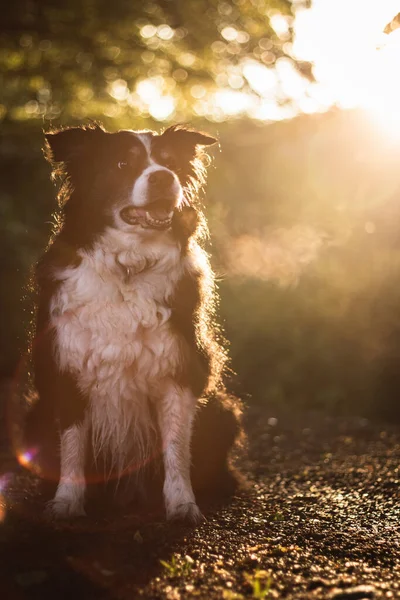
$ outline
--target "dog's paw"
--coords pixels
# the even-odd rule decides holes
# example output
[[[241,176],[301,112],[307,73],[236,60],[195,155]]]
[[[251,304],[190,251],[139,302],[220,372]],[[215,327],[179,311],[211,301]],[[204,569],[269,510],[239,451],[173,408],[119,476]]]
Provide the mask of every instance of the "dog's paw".
[[[75,502],[71,502],[70,500],[62,498],[55,498],[48,502],[45,509],[45,516],[49,521],[58,520],[86,516],[86,514],[82,503]]]
[[[205,520],[205,518],[202,514],[196,503],[192,502],[183,503],[176,506],[167,511],[167,517],[168,521],[177,521],[195,525],[199,524]]]

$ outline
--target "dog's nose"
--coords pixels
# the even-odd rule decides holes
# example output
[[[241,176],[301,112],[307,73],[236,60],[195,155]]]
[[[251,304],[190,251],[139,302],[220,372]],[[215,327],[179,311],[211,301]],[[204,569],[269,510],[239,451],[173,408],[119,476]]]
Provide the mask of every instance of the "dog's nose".
[[[172,185],[174,181],[174,176],[170,171],[164,170],[158,170],[153,172],[149,176],[148,181],[149,185],[153,191],[160,191],[160,192],[168,190]]]

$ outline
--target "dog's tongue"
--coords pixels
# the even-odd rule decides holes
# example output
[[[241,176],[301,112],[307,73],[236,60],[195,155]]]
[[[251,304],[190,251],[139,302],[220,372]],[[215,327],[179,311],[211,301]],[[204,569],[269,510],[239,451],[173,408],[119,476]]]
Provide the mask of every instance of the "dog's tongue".
[[[157,209],[159,210],[152,210],[148,211],[150,215],[153,219],[161,220],[165,220],[169,218],[170,212],[165,210]]]

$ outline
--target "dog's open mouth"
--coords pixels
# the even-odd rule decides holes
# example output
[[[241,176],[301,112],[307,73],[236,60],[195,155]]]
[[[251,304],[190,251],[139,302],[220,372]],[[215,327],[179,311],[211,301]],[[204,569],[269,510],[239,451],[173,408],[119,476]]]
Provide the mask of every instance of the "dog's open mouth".
[[[129,206],[122,209],[120,213],[121,218],[127,223],[131,225],[137,224],[145,228],[160,229],[166,229],[170,227],[174,211],[170,211],[158,209],[147,210],[144,208],[140,208]]]

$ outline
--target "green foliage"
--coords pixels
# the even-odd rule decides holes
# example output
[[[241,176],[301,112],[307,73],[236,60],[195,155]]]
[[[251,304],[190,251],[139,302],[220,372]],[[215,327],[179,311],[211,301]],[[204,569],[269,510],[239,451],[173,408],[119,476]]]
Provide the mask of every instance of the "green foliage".
[[[127,0],[67,0],[61,3],[53,0],[14,0],[3,15],[0,30],[0,118],[6,122],[23,121],[61,120],[69,123],[87,118],[99,118],[105,121],[118,120],[120,125],[127,126],[135,119],[145,124],[147,120],[186,119],[190,116],[206,114],[218,122],[223,116],[217,105],[210,106],[210,93],[223,89],[247,91],[256,96],[243,73],[243,62],[250,59],[272,69],[278,59],[285,57],[309,77],[309,67],[294,60],[290,55],[290,43],[292,36],[292,3],[288,0],[186,0],[180,3],[169,0],[134,2]],[[277,35],[271,25],[271,18],[277,14],[287,15],[288,21],[287,33]]]
[[[254,599],[261,600],[269,597],[270,595],[272,579],[270,575],[264,570],[257,570],[252,573],[244,573],[244,580],[251,590],[251,595],[248,594],[244,595],[229,589],[223,591],[223,596],[224,600],[242,600],[246,597],[250,597]]]
[[[178,554],[173,554],[170,561],[159,560],[162,565],[170,577],[182,577],[184,578],[190,576],[193,568],[194,560],[189,556],[185,556],[183,557]]]
[[[252,590],[252,595],[251,597],[258,600],[262,600],[268,597],[270,593],[272,579],[270,575],[265,571],[259,570],[251,574],[246,574],[246,579],[247,583],[251,586]]]

